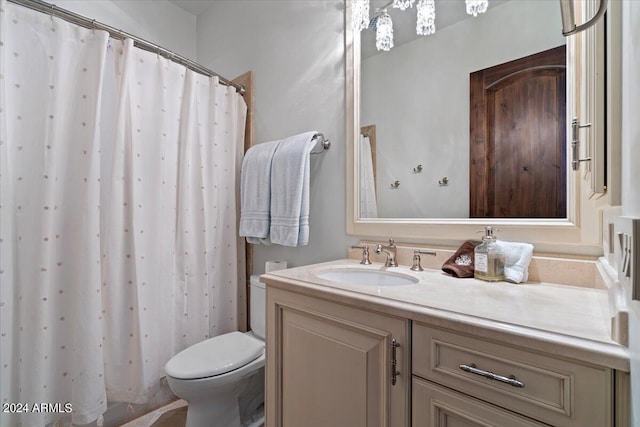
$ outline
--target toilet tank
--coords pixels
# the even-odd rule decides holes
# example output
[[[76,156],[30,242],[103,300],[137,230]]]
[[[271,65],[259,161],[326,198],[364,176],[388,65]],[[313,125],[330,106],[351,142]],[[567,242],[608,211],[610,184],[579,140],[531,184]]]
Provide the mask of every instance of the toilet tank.
[[[265,340],[265,323],[266,293],[265,284],[259,281],[259,275],[252,275],[250,278],[250,321],[251,329],[255,335]]]

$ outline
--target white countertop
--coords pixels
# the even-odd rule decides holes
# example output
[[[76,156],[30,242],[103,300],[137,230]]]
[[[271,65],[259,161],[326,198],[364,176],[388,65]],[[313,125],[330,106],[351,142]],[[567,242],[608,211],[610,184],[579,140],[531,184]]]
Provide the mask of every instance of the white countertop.
[[[260,277],[267,284],[395,315],[444,327],[454,327],[458,331],[511,343],[625,371],[629,371],[628,350],[611,339],[610,334],[607,291],[603,290],[550,284],[513,284],[505,282],[486,282],[474,279],[460,279],[449,276],[439,270],[412,271],[406,266],[384,268],[383,264],[363,265],[351,258],[272,272]],[[321,270],[341,267],[386,270],[412,276],[419,280],[417,284],[382,287],[336,283],[319,278],[314,274]]]

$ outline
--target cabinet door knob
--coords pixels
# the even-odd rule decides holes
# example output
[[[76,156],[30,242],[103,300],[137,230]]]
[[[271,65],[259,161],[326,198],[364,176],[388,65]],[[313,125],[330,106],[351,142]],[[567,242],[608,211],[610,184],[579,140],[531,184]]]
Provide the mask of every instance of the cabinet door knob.
[[[464,371],[490,379],[505,383],[517,388],[524,388],[525,384],[521,381],[517,380],[515,376],[507,377],[495,374],[489,371],[482,370],[477,368],[475,364],[467,365],[463,364],[458,367]]]

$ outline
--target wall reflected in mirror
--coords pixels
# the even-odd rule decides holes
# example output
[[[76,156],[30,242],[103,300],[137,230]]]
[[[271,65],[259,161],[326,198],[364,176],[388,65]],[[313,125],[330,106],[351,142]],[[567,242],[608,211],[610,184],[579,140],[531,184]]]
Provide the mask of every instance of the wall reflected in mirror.
[[[360,165],[360,218],[470,218],[470,161],[470,75],[475,72],[564,45],[565,39],[559,30],[561,26],[560,10],[557,0],[525,0],[491,1],[487,12],[475,18],[465,14],[464,0],[436,0],[436,33],[428,36],[413,36],[408,34],[415,31],[415,11],[388,10],[394,21],[395,47],[386,53],[375,50],[375,31],[365,30],[361,32],[360,122],[361,130],[375,129],[374,145],[369,137],[362,136],[358,146]],[[504,159],[493,159],[493,167],[498,168],[511,162]],[[532,159],[533,165],[517,165],[521,172],[530,172],[536,161]],[[557,185],[566,186],[566,169],[562,168],[562,176]],[[517,129],[521,119],[512,114],[512,126]],[[372,11],[387,3],[372,1]],[[536,197],[544,198],[545,194],[531,195],[530,203],[535,204]],[[532,217],[541,215],[525,213],[514,217]],[[536,133],[530,138],[542,138],[541,133]],[[416,173],[416,165],[422,165],[421,171]],[[564,217],[556,214],[547,217]],[[441,185],[445,176],[447,184]]]

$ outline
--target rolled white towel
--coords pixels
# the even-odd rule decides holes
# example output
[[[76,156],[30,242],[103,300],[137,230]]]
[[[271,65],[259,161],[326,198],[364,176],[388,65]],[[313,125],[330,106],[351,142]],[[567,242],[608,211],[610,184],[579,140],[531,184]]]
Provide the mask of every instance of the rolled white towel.
[[[533,252],[533,245],[526,243],[511,242],[498,240],[497,243],[504,249],[505,255],[505,278],[507,282],[517,283],[526,282],[528,279],[528,267],[532,258]]]

